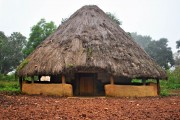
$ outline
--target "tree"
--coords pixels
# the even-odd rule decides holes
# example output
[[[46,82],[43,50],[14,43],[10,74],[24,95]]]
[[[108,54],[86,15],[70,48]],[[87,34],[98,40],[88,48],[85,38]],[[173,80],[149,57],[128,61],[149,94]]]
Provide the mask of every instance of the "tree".
[[[176,43],[177,44],[176,47],[178,50],[180,47],[180,40],[176,41]],[[177,51],[180,52],[180,50]]]
[[[179,40],[177,41],[176,42],[176,48],[179,49],[176,53],[174,53],[175,66],[180,66],[180,40]]]
[[[109,12],[106,12],[106,16],[107,14],[113,21],[119,25],[122,25],[122,22],[113,14]]]
[[[135,42],[137,42],[141,47],[142,48],[147,52],[147,54],[153,58],[160,66],[165,68],[166,69],[167,69],[175,64],[175,60],[174,62],[172,51],[170,47],[169,48],[167,44],[168,40],[166,38],[162,38],[159,40],[158,41],[152,40],[153,39],[149,36],[138,35],[137,33],[131,33],[131,37],[134,38]]]
[[[23,51],[25,55],[26,56],[30,54],[40,43],[48,37],[51,33],[55,31],[57,27],[56,26],[54,23],[55,22],[50,21],[52,22],[46,22],[45,19],[41,19],[38,23],[31,28],[31,31],[30,36],[28,40],[27,44],[24,50]]]
[[[6,53],[6,51],[8,48],[7,44],[8,45],[7,41],[7,37],[5,35],[1,30],[0,32],[0,72],[1,74],[3,69],[4,69],[3,65],[4,67],[4,61]]]
[[[1,44],[0,47],[1,45],[0,51],[1,49],[0,60],[0,73],[2,74],[6,74],[11,71],[14,70],[23,58],[23,55],[22,50],[26,43],[26,37],[24,37],[21,33],[17,32],[12,33],[10,37],[6,37],[2,31],[0,37]]]
[[[3,32],[1,30],[0,33],[0,51],[2,49],[3,45],[7,38]]]
[[[161,38],[161,39],[157,41],[153,41],[149,43],[147,47],[145,49],[146,52],[161,66],[166,69],[167,69],[171,66],[175,65],[174,64],[174,61],[172,51],[170,47],[169,48],[167,44],[168,40],[165,38]],[[169,65],[170,63],[170,66]]]
[[[174,54],[175,66],[180,66],[180,52],[177,52],[175,53]]]
[[[140,35],[139,36],[136,32],[132,32],[131,35],[131,36],[135,41],[137,43],[141,46],[141,48],[145,49],[152,40],[153,39],[149,36],[145,35],[146,36]]]

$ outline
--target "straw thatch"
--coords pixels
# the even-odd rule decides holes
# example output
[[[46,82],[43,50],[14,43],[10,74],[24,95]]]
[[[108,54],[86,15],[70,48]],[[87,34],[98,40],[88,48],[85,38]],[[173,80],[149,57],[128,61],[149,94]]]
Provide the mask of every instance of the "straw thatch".
[[[115,76],[121,76],[131,78],[153,78],[160,79],[167,78],[166,74],[163,69],[159,66],[139,47],[127,33],[123,30],[113,21],[99,8],[93,5],[94,6],[85,6],[75,12],[68,20],[58,27],[58,29],[46,39],[36,48],[34,52],[27,57],[25,61],[25,65],[21,64],[21,68],[17,72],[18,76],[48,75],[51,75],[71,72],[86,71],[98,71],[102,70],[106,72]]]

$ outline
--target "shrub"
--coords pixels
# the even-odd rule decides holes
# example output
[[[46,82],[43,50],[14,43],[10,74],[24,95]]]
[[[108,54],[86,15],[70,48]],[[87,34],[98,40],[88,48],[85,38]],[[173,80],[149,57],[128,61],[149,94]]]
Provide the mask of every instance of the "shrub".
[[[18,81],[10,81],[4,80],[0,80],[0,91],[13,92],[19,92],[20,90],[19,84]]]
[[[13,81],[15,80],[15,74],[8,75],[0,74],[0,80]]]

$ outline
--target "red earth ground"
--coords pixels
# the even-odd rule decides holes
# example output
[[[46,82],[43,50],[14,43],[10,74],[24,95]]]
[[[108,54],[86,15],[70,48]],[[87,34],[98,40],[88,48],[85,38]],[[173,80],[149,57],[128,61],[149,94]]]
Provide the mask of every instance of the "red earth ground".
[[[74,120],[78,119],[95,120],[107,120],[105,119],[114,120],[135,120],[139,119],[146,120],[144,119],[153,120],[180,120],[180,96],[160,97],[156,97],[134,98],[114,98],[96,97],[92,98],[86,97],[66,98],[47,96],[43,96],[15,95],[11,95],[3,93],[0,93],[0,120],[15,120],[13,119],[22,120],[33,119],[37,120],[42,119],[54,119],[52,120],[58,119],[69,120],[74,119]]]

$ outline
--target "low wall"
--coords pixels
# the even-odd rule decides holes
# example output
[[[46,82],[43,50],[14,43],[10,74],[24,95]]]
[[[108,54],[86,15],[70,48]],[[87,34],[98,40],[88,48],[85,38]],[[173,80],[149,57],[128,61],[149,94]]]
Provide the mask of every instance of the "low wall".
[[[130,96],[134,97],[135,96],[140,97],[151,96],[155,96],[159,95],[157,93],[157,85],[154,83],[150,83],[150,85],[146,86],[141,85],[143,86],[126,85],[110,85],[112,84],[105,85],[105,93],[107,96],[118,97],[122,97],[127,96],[132,97]]]
[[[37,94],[50,95],[65,96],[71,96],[73,95],[72,86],[71,84],[48,84],[32,83],[30,84],[26,83],[22,83],[22,92],[28,94]]]

